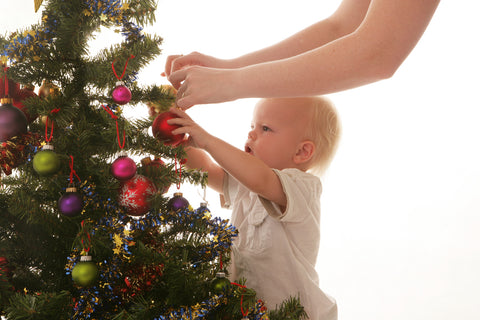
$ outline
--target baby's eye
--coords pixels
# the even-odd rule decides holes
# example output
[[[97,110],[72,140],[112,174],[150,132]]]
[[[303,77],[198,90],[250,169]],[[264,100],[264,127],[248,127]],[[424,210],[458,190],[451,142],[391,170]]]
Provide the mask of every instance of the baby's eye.
[[[272,131],[271,130],[270,128],[266,126],[262,126],[262,130],[266,132],[268,131]]]

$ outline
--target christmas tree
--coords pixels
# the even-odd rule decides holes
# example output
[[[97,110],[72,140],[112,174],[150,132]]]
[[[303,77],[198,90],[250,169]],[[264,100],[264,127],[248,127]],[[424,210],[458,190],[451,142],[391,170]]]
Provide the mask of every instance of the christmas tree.
[[[206,184],[207,177],[199,172],[183,169],[185,151],[178,144],[183,137],[172,136],[165,120],[175,100],[175,90],[169,86],[139,86],[136,81],[137,73],[160,53],[161,37],[142,32],[142,26],[154,23],[155,0],[47,0],[43,5],[42,21],[28,29],[0,38],[2,65],[0,72],[0,162],[1,182],[0,205],[0,314],[10,319],[269,319],[297,319],[304,317],[297,299],[288,300],[276,311],[268,313],[263,304],[241,278],[231,282],[225,275],[235,229],[228,221],[213,217],[204,203],[192,207],[179,191],[171,198],[164,196],[170,188],[179,188],[182,183]],[[89,51],[88,43],[102,27],[120,32],[124,40],[92,56]],[[122,111],[124,105],[150,108],[150,117],[143,119],[127,119]],[[35,0],[36,10],[43,3]]]

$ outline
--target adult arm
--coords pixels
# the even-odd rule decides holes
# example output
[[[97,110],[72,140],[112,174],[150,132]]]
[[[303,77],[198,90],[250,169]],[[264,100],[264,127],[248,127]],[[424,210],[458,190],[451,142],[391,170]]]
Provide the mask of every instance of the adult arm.
[[[178,70],[172,73],[169,79],[175,87],[179,88],[178,106],[185,109],[197,104],[221,102],[250,97],[272,97],[328,94],[360,86],[391,77],[415,46],[424,32],[440,0],[404,0],[400,1],[380,0],[371,0],[367,13],[358,28],[342,37],[310,50],[287,58],[250,65],[234,69],[224,69],[193,66]],[[346,16],[338,13],[336,20]],[[352,5],[355,0],[348,0],[348,4]],[[299,35],[293,39],[300,39]]]

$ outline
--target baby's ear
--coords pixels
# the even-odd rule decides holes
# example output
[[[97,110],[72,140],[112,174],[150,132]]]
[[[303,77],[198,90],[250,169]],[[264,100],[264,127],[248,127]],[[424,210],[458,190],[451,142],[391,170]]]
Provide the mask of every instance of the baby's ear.
[[[315,144],[311,141],[307,140],[302,142],[298,145],[296,153],[294,157],[294,163],[299,164],[305,163],[309,161],[313,156],[315,151]]]

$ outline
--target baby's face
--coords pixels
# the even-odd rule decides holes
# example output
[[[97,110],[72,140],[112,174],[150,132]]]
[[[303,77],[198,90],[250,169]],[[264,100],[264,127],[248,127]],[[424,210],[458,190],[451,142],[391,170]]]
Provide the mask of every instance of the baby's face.
[[[294,106],[285,100],[279,99],[266,99],[259,102],[254,111],[251,128],[245,147],[245,151],[262,160],[270,167],[275,169],[296,168],[297,166],[294,161],[294,157],[301,142],[305,140],[304,137],[305,127],[308,123],[308,118],[305,112],[301,112]]]

